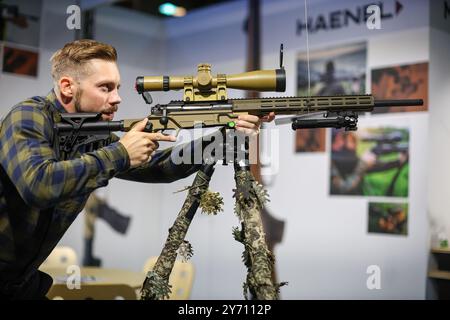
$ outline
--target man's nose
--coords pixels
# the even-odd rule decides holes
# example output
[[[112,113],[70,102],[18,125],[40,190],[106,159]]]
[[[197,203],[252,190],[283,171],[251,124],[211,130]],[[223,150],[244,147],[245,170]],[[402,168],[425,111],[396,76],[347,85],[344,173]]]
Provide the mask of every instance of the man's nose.
[[[110,104],[118,104],[122,101],[117,89],[115,90],[111,93],[110,100]]]

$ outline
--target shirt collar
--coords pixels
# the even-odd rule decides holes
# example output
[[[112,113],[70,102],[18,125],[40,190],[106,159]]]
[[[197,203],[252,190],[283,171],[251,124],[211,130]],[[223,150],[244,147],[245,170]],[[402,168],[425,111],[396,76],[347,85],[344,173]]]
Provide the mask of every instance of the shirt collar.
[[[53,89],[47,94],[46,99],[52,103],[52,104],[56,109],[58,111],[61,113],[67,113],[67,111],[60,102],[57,98],[55,93]]]

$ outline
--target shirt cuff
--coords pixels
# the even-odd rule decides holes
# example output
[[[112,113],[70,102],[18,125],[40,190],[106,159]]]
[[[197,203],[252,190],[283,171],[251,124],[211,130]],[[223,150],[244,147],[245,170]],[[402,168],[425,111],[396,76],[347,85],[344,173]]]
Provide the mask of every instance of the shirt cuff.
[[[108,157],[112,163],[117,172],[122,172],[128,170],[130,166],[130,161],[128,153],[125,147],[119,142],[115,142],[103,148],[103,150],[107,153]]]

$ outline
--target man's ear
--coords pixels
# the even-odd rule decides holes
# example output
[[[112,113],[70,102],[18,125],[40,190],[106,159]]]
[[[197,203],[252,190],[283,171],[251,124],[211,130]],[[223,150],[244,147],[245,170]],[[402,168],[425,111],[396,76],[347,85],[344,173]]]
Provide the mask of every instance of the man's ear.
[[[73,98],[75,94],[76,90],[75,85],[75,81],[70,77],[65,76],[60,78],[58,82],[59,88],[61,95],[67,98]]]

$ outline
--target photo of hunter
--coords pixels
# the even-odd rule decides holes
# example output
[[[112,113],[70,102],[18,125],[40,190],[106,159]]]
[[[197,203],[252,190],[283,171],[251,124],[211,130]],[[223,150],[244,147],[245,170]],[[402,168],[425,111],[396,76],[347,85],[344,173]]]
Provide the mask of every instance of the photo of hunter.
[[[407,107],[380,107],[374,113],[410,112],[424,111],[428,111],[428,63],[417,63],[419,64],[414,64],[390,67],[389,68],[373,69],[371,74],[372,82],[371,91],[375,98],[380,99],[415,99],[419,97],[424,100],[423,106]]]
[[[302,152],[324,152],[325,150],[326,133],[326,129],[322,128],[320,129],[307,129],[297,130],[295,134],[295,152],[299,153]]]
[[[365,42],[341,47],[329,48],[310,52],[309,57],[309,74],[308,71],[308,58],[304,52],[297,54],[297,92],[298,96],[318,95],[322,96],[352,94],[365,94],[366,62],[367,51]],[[326,129],[322,128],[304,129],[296,131],[295,140],[295,152],[321,152],[325,151],[325,143]],[[308,73],[310,77],[308,82]]]
[[[385,127],[387,128],[361,128],[356,132],[332,130],[330,186],[330,195],[352,195],[375,196],[408,197],[409,165],[409,131],[405,129]]]
[[[400,235],[408,235],[408,230],[407,226],[408,222],[408,204],[396,203],[369,203],[368,220],[368,233],[384,233]]]

